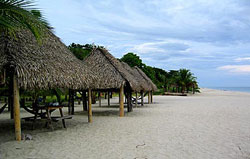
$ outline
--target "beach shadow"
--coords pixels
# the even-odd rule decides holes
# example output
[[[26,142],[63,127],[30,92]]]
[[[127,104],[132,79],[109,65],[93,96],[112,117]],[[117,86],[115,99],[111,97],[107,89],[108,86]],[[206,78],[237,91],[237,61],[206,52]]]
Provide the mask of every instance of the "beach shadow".
[[[115,116],[119,115],[119,110],[92,110],[92,115],[95,116]],[[87,111],[78,111],[73,115],[86,116],[87,118],[88,114]]]

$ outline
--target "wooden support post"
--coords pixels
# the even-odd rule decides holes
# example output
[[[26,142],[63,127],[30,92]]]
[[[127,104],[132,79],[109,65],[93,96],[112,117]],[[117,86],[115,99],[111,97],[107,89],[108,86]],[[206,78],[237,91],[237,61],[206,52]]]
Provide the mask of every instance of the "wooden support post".
[[[127,103],[127,93],[125,91],[124,95],[125,93],[125,103]]]
[[[69,93],[68,106],[68,114],[71,115],[71,100],[72,96],[71,98],[72,94],[71,89],[69,89]]]
[[[153,91],[151,91],[150,95],[151,93],[151,103],[153,103]]]
[[[13,69],[10,69],[10,74],[9,78],[10,76],[9,85],[9,89],[8,104],[8,111],[10,111],[10,118],[13,119],[14,117],[14,112],[13,108],[14,110],[13,105],[13,79],[14,77],[13,76],[14,72],[13,74]]]
[[[73,89],[72,91],[72,102],[71,111],[71,115],[74,115],[74,106],[75,102],[74,104],[76,93]]]
[[[15,131],[16,139],[17,141],[21,141],[21,127],[20,114],[20,110],[19,95],[19,90],[17,80],[15,75],[14,74],[13,83],[13,92],[14,96],[13,100],[14,108],[14,115]]]
[[[91,89],[88,89],[88,122],[91,123],[92,123],[92,102],[91,99],[92,101],[91,96]]]
[[[68,111],[69,116],[70,115],[74,115],[74,102],[75,92],[73,90],[69,89],[69,96]]]
[[[123,84],[120,88],[119,97],[120,111],[120,117],[124,117],[124,89]]]
[[[148,94],[148,104],[152,103],[151,102],[151,91],[149,91]]]
[[[132,92],[130,91],[128,92],[127,93],[127,106],[128,112],[132,112],[133,111],[132,102]]]
[[[141,92],[141,106],[145,105],[144,104],[144,94],[142,90]]]
[[[79,97],[78,99],[78,105],[82,104],[81,103],[81,99]]]
[[[99,103],[99,107],[101,107],[101,92],[98,92]]]
[[[87,111],[88,110],[87,107],[87,101],[86,97],[87,99],[86,92],[87,91],[83,91],[82,93],[83,107],[83,111]]]
[[[108,106],[110,106],[110,92],[108,90]]]
[[[136,91],[136,98],[135,105],[137,109],[138,101],[138,95]]]

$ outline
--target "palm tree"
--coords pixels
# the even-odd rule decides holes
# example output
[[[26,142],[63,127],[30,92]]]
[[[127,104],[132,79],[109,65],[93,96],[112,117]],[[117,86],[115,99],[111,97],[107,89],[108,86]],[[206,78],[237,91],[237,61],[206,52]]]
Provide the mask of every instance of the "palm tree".
[[[171,86],[174,88],[172,88],[174,92],[174,89],[177,84],[178,75],[178,71],[176,70],[170,70],[168,74],[169,75],[168,79],[169,77],[169,82],[168,82],[170,87]]]
[[[180,69],[178,72],[177,84],[182,88],[182,92],[183,94],[186,89],[187,93],[189,91],[189,87],[195,82],[196,82],[196,77],[194,77],[192,73],[191,74],[190,70],[186,69]]]
[[[0,0],[0,33],[4,33],[12,36],[15,37],[16,32],[17,32],[23,29],[27,29],[31,31],[34,36],[36,37],[37,41],[41,41],[43,34],[48,30],[46,29],[51,29],[51,28],[47,22],[42,16],[40,10],[35,9],[34,6],[34,2],[31,0]]]

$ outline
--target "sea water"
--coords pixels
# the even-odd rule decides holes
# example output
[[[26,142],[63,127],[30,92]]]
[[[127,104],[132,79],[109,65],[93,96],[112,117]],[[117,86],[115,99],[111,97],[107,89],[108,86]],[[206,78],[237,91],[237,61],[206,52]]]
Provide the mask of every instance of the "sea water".
[[[250,87],[209,87],[212,89],[222,90],[229,91],[233,91],[246,92],[250,92]]]

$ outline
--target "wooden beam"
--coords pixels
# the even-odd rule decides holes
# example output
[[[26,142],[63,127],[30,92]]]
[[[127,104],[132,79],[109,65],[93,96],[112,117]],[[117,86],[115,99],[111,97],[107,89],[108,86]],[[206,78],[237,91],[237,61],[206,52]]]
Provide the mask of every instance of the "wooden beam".
[[[144,94],[142,90],[141,92],[141,106],[145,105],[144,104]]]
[[[10,69],[10,75],[9,76],[10,78],[8,87],[9,87],[8,103],[8,111],[10,111],[10,118],[13,119],[14,119],[14,112],[13,108],[14,110],[13,105],[13,76],[14,72],[13,74],[13,69]]]
[[[127,94],[125,90],[125,103],[127,103]]]
[[[71,115],[71,100],[72,96],[71,98],[72,94],[71,89],[69,89],[69,93],[68,106],[68,114]]]
[[[135,105],[137,109],[138,101],[138,95],[136,91],[136,98]]]
[[[83,91],[82,93],[83,107],[83,111],[87,111],[88,110],[87,107],[88,107],[87,105],[87,101],[86,97],[87,99],[86,92],[87,91]]]
[[[70,115],[74,115],[74,100],[75,94],[74,90],[69,89],[69,96],[68,111],[69,116]]]
[[[124,87],[123,84],[120,88],[119,97],[120,111],[120,117],[124,117]]]
[[[88,89],[88,122],[91,123],[92,123],[92,102],[91,99],[92,101],[91,96],[91,89]]]
[[[76,93],[73,89],[72,91],[72,95],[73,93],[72,98],[72,104],[71,111],[71,115],[74,115],[74,108],[75,104],[74,106],[75,103],[74,103],[76,95]]]
[[[20,110],[19,95],[19,89],[17,80],[15,75],[14,74],[13,83],[13,90],[14,96],[13,100],[14,110],[14,117],[15,129],[15,133],[16,139],[17,141],[21,141],[21,127],[20,114]]]
[[[128,108],[128,112],[132,112],[133,111],[132,98],[132,93],[133,92],[129,91],[127,96],[128,98],[127,102],[129,102],[127,104]]]
[[[151,103],[153,103],[153,91],[151,91],[150,95],[151,93]]]
[[[108,106],[110,106],[110,92],[108,90]]]
[[[101,107],[101,92],[98,92],[99,103],[99,107]]]
[[[148,104],[152,103],[151,102],[151,91],[149,91],[148,94]]]

